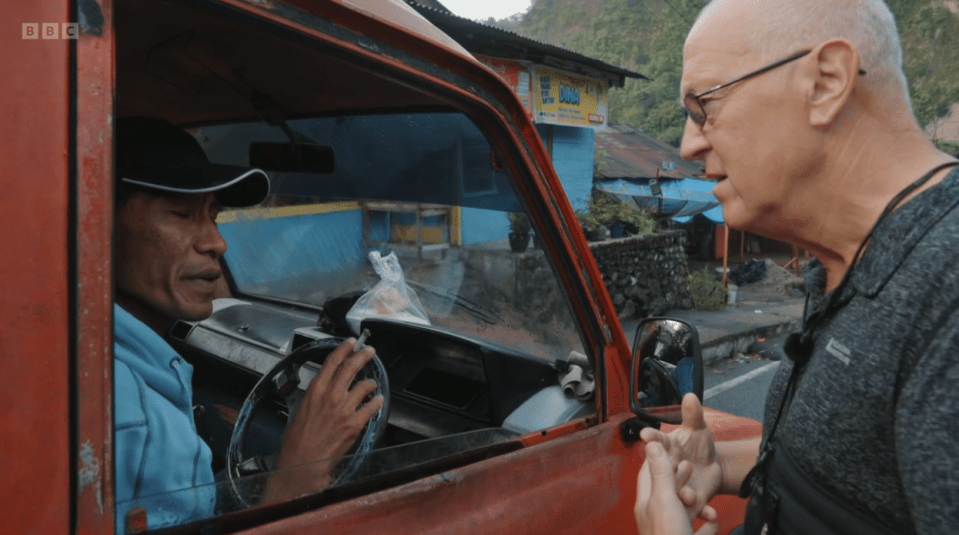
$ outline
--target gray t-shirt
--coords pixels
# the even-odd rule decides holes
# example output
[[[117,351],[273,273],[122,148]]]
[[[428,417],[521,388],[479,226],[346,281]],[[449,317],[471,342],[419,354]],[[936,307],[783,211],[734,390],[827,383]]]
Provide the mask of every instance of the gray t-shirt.
[[[959,170],[953,170],[943,182],[924,191],[892,213],[877,231],[839,298],[840,307],[822,319],[814,333],[815,350],[800,377],[776,431],[776,441],[785,444],[798,465],[824,486],[843,498],[848,504],[900,533],[939,534],[959,532],[959,312],[959,249]],[[787,359],[774,379],[766,402],[765,431],[770,432],[793,364]],[[811,286],[807,315],[824,306],[824,268],[814,260],[807,279]]]

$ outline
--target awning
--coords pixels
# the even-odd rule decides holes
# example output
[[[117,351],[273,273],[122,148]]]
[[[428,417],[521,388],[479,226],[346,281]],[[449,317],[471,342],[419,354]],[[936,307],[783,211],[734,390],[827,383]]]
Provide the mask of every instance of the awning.
[[[715,223],[723,225],[722,207],[711,191],[716,182],[686,177],[688,178],[665,180],[651,184],[649,180],[637,179],[624,179],[604,180],[593,183],[596,188],[625,202],[632,202],[639,208],[653,211],[658,216],[666,216],[682,223],[689,221],[695,214],[702,214]]]

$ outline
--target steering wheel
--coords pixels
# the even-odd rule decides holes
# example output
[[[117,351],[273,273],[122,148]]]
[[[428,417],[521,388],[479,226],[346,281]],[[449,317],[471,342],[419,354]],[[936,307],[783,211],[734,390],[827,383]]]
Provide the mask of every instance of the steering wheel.
[[[673,379],[670,372],[666,368],[660,360],[654,357],[647,357],[642,360],[640,367],[640,372],[643,378],[643,384],[648,385],[648,389],[652,389],[655,397],[656,405],[671,405],[680,404],[682,400],[682,395],[679,388]]]
[[[227,452],[226,469],[234,496],[244,507],[251,505],[244,495],[249,493],[240,491],[239,478],[271,470],[272,459],[257,457],[244,460],[243,455],[253,414],[261,402],[267,397],[278,396],[284,398],[289,412],[288,422],[292,420],[304,394],[298,387],[300,383],[299,371],[305,362],[313,362],[321,367],[330,353],[343,342],[343,338],[325,338],[300,347],[274,365],[256,384],[240,409]],[[373,379],[378,386],[367,400],[379,395],[383,397],[383,405],[367,423],[348,453],[345,461],[336,467],[332,479],[334,485],[353,476],[366,459],[385,430],[389,415],[390,393],[386,370],[378,356],[374,356],[358,373],[352,384],[365,379]]]

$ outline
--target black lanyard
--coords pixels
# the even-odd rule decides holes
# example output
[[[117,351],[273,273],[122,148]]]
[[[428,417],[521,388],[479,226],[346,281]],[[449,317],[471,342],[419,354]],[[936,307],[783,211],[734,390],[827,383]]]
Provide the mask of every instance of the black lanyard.
[[[937,166],[898,193],[887,205],[858,247],[852,263],[838,286],[830,293],[825,305],[808,317],[809,299],[808,292],[806,299],[802,332],[789,334],[784,344],[784,352],[794,363],[779,405],[776,418],[772,423],[770,431],[762,441],[759,458],[756,465],[747,475],[739,490],[739,497],[748,498],[761,482],[762,477],[761,472],[773,448],[771,444],[784,410],[787,400],[792,394],[798,383],[797,378],[800,371],[811,358],[814,348],[812,337],[815,330],[824,317],[840,307],[839,301],[846,288],[868,242],[879,227],[884,221],[908,195],[924,184],[941,170],[959,164],[954,161]]]

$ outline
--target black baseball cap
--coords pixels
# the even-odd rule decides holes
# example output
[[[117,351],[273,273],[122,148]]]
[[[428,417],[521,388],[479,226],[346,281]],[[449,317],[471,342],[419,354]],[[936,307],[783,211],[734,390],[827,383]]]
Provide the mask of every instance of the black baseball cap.
[[[211,163],[197,140],[187,132],[167,121],[155,118],[137,117],[118,118],[115,131],[117,180],[124,183],[159,191],[187,194],[214,193],[219,203],[225,207],[246,207],[258,204],[269,194],[270,184],[267,174],[260,169],[240,166]]]

